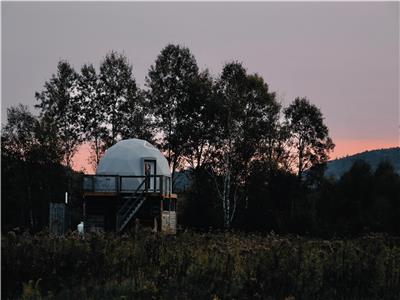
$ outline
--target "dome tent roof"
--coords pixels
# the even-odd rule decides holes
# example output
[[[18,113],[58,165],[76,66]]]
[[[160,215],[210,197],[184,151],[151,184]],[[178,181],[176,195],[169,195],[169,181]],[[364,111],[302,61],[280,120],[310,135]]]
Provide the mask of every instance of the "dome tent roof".
[[[137,139],[126,139],[128,140],[123,140],[106,150],[105,154],[98,164],[96,171],[96,175],[108,175],[131,176],[135,175],[140,176],[144,176],[144,170],[143,163],[144,159],[156,159],[156,174],[158,175],[171,176],[167,160],[161,152],[145,140]]]

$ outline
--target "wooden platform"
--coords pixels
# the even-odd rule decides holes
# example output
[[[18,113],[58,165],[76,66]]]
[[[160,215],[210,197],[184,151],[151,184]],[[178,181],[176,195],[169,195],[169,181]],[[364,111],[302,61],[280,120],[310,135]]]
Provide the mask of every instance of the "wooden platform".
[[[109,192],[84,192],[84,196],[87,197],[87,196],[92,197],[114,197],[122,194],[123,193]],[[177,199],[177,194],[172,193],[168,194],[163,194],[155,192],[142,192],[145,194],[150,197],[159,197],[165,199]],[[129,195],[129,193],[125,193],[128,195]]]
[[[118,195],[118,193],[114,192],[84,192],[83,196],[99,196],[103,197],[105,196],[114,197]]]

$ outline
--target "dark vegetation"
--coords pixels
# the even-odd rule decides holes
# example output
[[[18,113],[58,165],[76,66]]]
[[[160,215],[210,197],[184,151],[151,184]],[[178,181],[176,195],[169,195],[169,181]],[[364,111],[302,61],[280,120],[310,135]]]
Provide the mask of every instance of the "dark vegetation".
[[[125,56],[114,52],[107,54],[97,70],[93,65],[84,65],[78,73],[67,61],[60,61],[56,72],[36,95],[38,116],[22,105],[9,108],[7,121],[2,127],[1,137],[2,179],[2,273],[7,296],[51,291],[52,295],[69,298],[102,297],[129,294],[137,298],[162,297],[167,298],[179,291],[184,296],[226,298],[281,298],[293,295],[300,299],[337,299],[347,295],[354,298],[399,298],[398,240],[387,236],[356,238],[361,234],[380,231],[393,236],[400,235],[400,178],[390,162],[384,161],[373,167],[361,160],[352,162],[352,166],[337,178],[323,176],[329,156],[334,147],[321,111],[305,97],[297,98],[284,108],[259,74],[248,74],[241,62],[226,63],[219,75],[214,77],[206,70],[200,71],[188,48],[168,44],[150,68],[144,89],[138,87],[134,78],[132,67]],[[95,167],[107,148],[125,138],[141,138],[151,141],[164,153],[176,178],[182,175],[184,169],[191,182],[180,195],[180,225],[206,233],[213,229],[233,229],[248,232],[291,234],[333,239],[328,242],[303,238],[290,238],[250,236],[243,234],[186,234],[174,238],[91,236],[84,240],[72,235],[58,238],[39,233],[48,226],[49,202],[64,202],[64,193],[68,191],[72,230],[76,228],[81,212],[81,174],[72,170],[72,160],[79,146],[86,142],[91,148],[90,160]]]
[[[248,234],[228,232],[199,233],[185,232],[175,237],[155,236],[148,231],[134,233],[117,236],[90,234],[83,239],[74,234],[61,237],[52,236],[42,232],[34,236],[9,233],[2,236],[3,275],[2,280],[3,297],[20,296],[25,299],[251,299],[400,299],[400,239],[381,235],[371,235],[355,239],[343,239],[321,240],[290,236]]]

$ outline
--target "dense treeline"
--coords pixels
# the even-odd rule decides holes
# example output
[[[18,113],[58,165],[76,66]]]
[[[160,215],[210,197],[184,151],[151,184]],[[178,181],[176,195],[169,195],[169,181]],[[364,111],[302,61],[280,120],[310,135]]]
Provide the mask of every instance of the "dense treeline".
[[[373,174],[367,165],[357,164],[337,182],[323,177],[325,165],[334,146],[321,111],[306,98],[297,98],[285,108],[260,75],[247,73],[242,63],[234,61],[226,63],[218,76],[213,76],[206,70],[199,70],[195,59],[188,48],[175,45],[166,45],[150,68],[143,90],[138,86],[133,75],[133,68],[126,56],[115,52],[108,53],[97,70],[92,64],[84,64],[78,72],[66,61],[60,61],[56,72],[44,85],[42,91],[36,93],[38,117],[22,105],[8,109],[8,119],[2,130],[2,205],[3,229],[17,226],[39,230],[47,225],[48,201],[62,201],[64,192],[69,191],[72,206],[79,207],[80,195],[80,175],[71,170],[73,157],[80,145],[87,143],[91,148],[91,162],[96,165],[106,149],[122,139],[139,138],[151,141],[165,154],[173,174],[184,169],[190,169],[191,185],[186,194],[182,219],[184,225],[202,228],[238,228],[251,230],[324,234],[350,234],[368,230],[380,230],[398,234],[399,226],[395,218],[399,216],[399,178],[388,165],[384,164]]]
[[[74,172],[70,167],[60,164],[62,157],[58,145],[58,140],[55,135],[49,132],[46,124],[43,120],[39,120],[28,111],[26,107],[19,105],[8,110],[8,123],[2,128],[1,161],[1,172],[2,188],[1,192],[2,218],[2,231],[7,231],[13,228],[27,229],[38,231],[48,226],[49,202],[63,202],[65,192],[70,190],[70,205],[76,209],[71,216],[74,222],[79,216],[79,211],[81,196],[81,174]]]
[[[253,231],[273,231],[281,233],[291,233],[315,235],[324,237],[341,236],[352,236],[368,232],[386,232],[396,235],[400,234],[400,177],[394,170],[391,164],[383,161],[374,172],[366,162],[361,160],[355,162],[349,171],[339,179],[323,177],[323,173],[308,172],[305,179],[299,182],[297,177],[290,173],[279,170],[269,173],[266,164],[260,163],[253,166],[249,180],[249,189],[247,201],[240,207],[233,225],[237,228]],[[218,202],[212,202],[213,196],[209,191],[205,190],[197,196],[190,190],[182,221],[186,224],[200,229],[217,228],[222,226],[218,209]],[[204,173],[200,183],[207,187],[208,176]]]
[[[319,240],[270,234],[265,236],[227,232],[202,234],[190,232],[185,232],[176,237],[166,236],[155,237],[149,232],[139,231],[135,234],[113,235],[87,234],[84,239],[73,234],[62,237],[53,236],[43,233],[33,236],[28,234],[16,235],[12,232],[2,236],[2,296],[6,298],[41,299],[234,299],[400,299],[400,239],[381,235],[371,235],[356,239],[340,240]]]
[[[330,178],[319,177],[313,178],[314,174],[308,174],[305,182],[299,185],[291,175],[285,174],[274,174],[271,181],[276,183],[266,187],[261,184],[263,177],[262,169],[258,171],[253,178],[254,193],[251,200],[251,208],[244,219],[244,224],[253,229],[261,228],[283,232],[311,233],[324,236],[339,235],[355,235],[362,232],[381,231],[396,234],[400,234],[400,208],[399,204],[400,194],[400,177],[394,171],[390,163],[382,162],[374,173],[368,164],[363,161],[356,161],[350,170],[337,180]],[[260,205],[258,199],[264,196],[265,201]],[[291,211],[291,205],[295,205],[295,209]],[[269,220],[263,224],[262,219]]]

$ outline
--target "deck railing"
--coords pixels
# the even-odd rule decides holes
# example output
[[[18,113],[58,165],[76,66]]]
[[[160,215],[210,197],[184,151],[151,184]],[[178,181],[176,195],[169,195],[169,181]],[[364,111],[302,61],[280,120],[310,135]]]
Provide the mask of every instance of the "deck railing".
[[[146,192],[150,192],[163,194],[167,194],[171,193],[171,177],[166,176],[162,175],[151,175],[147,176],[148,184],[145,184],[146,176],[128,176],[106,175],[84,175],[83,182],[83,190],[86,192],[93,192],[116,193],[132,193],[136,191],[138,187],[142,190]]]

